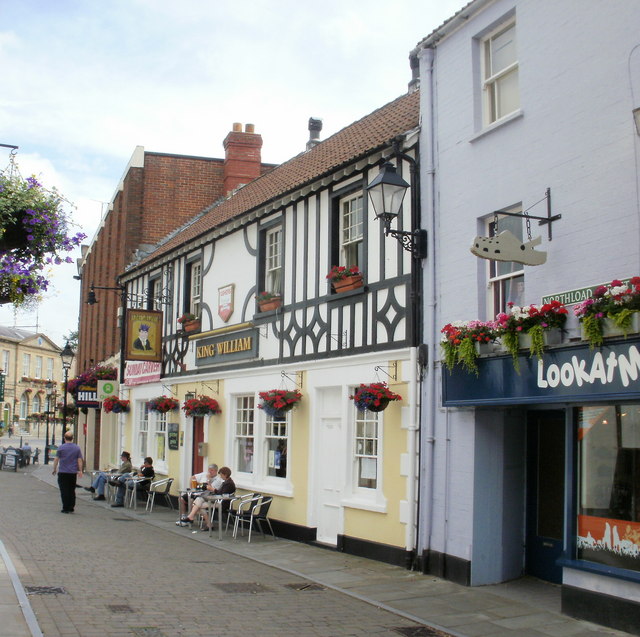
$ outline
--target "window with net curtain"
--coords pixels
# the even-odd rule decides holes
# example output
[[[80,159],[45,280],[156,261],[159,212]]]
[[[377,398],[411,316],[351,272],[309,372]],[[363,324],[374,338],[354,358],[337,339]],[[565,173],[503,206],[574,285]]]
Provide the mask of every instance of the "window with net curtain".
[[[512,21],[497,29],[482,41],[483,91],[483,100],[484,122],[486,126],[518,110],[520,106],[519,93],[518,64],[516,40],[516,23]]]
[[[368,411],[361,412],[354,407],[355,413],[355,447],[354,451],[356,486],[360,488],[376,489],[378,485],[379,446],[380,442],[379,437],[379,413]]]
[[[341,265],[347,267],[356,266],[363,270],[363,229],[364,225],[363,214],[363,197],[361,193],[341,199],[340,204],[341,216],[340,214],[341,228]]]

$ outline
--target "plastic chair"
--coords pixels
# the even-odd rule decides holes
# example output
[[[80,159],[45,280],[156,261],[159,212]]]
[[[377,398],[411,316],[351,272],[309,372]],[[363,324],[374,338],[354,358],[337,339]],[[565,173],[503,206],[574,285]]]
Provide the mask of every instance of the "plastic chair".
[[[164,497],[167,504],[173,511],[173,502],[169,494],[171,486],[175,478],[165,478],[151,483],[148,493],[147,498],[146,510],[150,513],[152,512],[156,495]]]

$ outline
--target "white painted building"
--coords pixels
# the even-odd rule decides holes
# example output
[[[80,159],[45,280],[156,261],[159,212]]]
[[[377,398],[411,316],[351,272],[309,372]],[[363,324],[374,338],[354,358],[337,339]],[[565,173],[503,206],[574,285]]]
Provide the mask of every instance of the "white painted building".
[[[481,358],[478,377],[458,369],[451,374],[440,367],[440,328],[454,320],[491,319],[511,300],[518,305],[541,304],[546,297],[640,274],[640,123],[632,111],[640,107],[640,4],[635,0],[474,0],[420,43],[412,54],[418,59],[421,96],[422,223],[435,238],[435,250],[425,265],[425,335],[430,363],[424,386],[418,550],[424,571],[471,585],[502,582],[528,573],[561,583],[564,612],[638,633],[640,611],[640,383],[634,361],[640,342],[637,336],[606,341],[602,350],[589,350],[571,312],[563,344],[546,352],[543,366],[523,354],[518,375],[507,355]],[[497,219],[499,232],[508,228],[521,239],[542,237],[538,250],[548,253],[544,265],[531,266],[480,259],[469,252],[474,235],[491,236]],[[495,215],[495,211],[562,216],[551,224],[505,215]],[[618,379],[615,364],[631,360],[626,386]],[[617,422],[617,442],[597,433]],[[603,376],[593,371],[605,359],[614,362]],[[618,550],[605,550],[618,537]]]

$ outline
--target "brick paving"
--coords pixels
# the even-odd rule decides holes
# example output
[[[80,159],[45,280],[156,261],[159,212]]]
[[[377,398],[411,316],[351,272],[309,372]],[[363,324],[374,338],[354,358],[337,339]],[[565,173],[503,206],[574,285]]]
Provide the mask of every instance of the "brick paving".
[[[159,528],[129,516],[121,509],[113,509],[91,502],[86,492],[78,490],[76,512],[71,515],[61,515],[59,493],[49,485],[33,478],[30,470],[20,473],[0,472],[3,514],[0,520],[0,536],[15,566],[44,636],[129,636],[168,637],[176,635],[198,636],[259,634],[264,636],[301,635],[419,635],[419,624],[328,588],[307,586],[310,582],[273,567],[194,541],[188,529],[176,529],[179,533]],[[39,592],[29,595],[30,587],[63,587],[64,593]],[[397,629],[414,629],[401,634]]]
[[[584,637],[623,636],[628,634],[561,615],[558,588],[529,577],[495,586],[469,588],[386,564],[295,542],[256,536],[251,543],[225,535],[221,542],[213,535],[175,526],[176,513],[158,506],[150,516],[142,510],[112,509],[103,502],[93,503],[88,493],[79,488],[76,514],[63,516],[50,468],[41,466],[17,474],[0,472],[2,503],[0,538],[14,563],[24,587],[64,587],[65,593],[30,594],[28,598],[44,635],[167,637],[174,635],[329,635],[403,635],[407,637]],[[0,605],[0,637],[35,637],[15,620],[15,597],[3,595]],[[5,592],[2,563],[0,559],[0,592]]]

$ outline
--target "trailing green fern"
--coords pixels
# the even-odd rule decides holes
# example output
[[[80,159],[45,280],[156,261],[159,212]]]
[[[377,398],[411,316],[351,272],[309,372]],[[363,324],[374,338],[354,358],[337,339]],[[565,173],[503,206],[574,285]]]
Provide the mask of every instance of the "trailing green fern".
[[[614,313],[610,312],[608,316],[618,328],[624,332],[625,339],[632,326],[633,316],[635,312],[626,308],[624,308],[619,311]]]
[[[603,341],[603,336],[602,319],[590,314],[585,314],[582,319],[582,327],[585,336],[590,345],[590,349],[602,345]]]
[[[444,366],[448,368],[451,373],[457,361],[457,348],[454,344],[447,340],[440,343],[443,354],[443,361]]]
[[[541,359],[543,354],[544,348],[544,328],[540,325],[534,325],[527,331],[531,339],[530,350],[530,357],[537,356],[538,359]]]
[[[518,358],[519,342],[519,333],[512,331],[506,331],[501,335],[501,339],[503,344],[512,356],[513,360],[514,369],[519,373],[519,362]]]
[[[465,370],[471,373],[478,375],[477,358],[477,352],[474,343],[471,338],[464,338],[458,348],[458,361]]]

